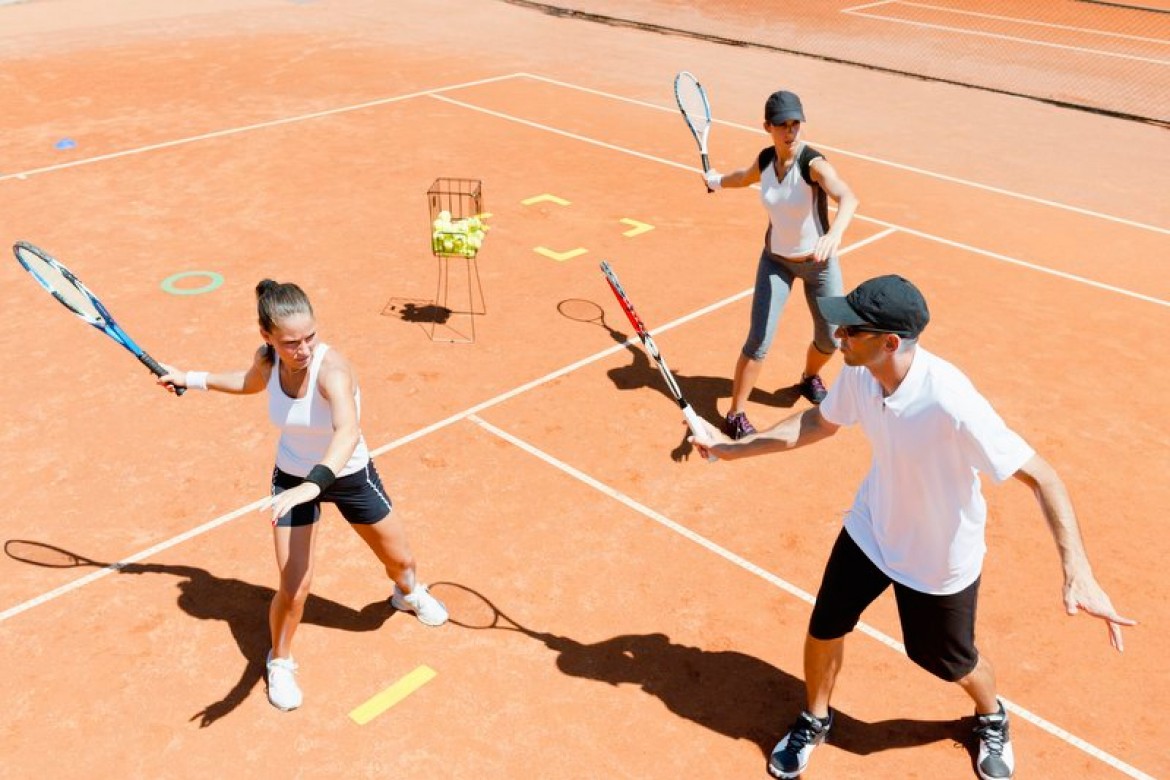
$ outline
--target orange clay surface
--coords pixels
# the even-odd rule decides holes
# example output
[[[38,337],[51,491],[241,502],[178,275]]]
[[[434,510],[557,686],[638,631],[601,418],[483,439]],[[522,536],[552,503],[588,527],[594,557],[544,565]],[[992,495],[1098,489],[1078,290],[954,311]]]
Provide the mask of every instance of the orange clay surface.
[[[529,632],[426,627],[387,608],[388,584],[376,561],[331,507],[324,512],[312,599],[295,645],[305,706],[282,714],[265,700],[266,607],[276,580],[268,522],[254,508],[266,492],[276,438],[261,397],[164,393],[128,354],[50,301],[12,259],[0,264],[0,347],[8,362],[0,380],[0,541],[30,540],[65,548],[100,565],[49,569],[0,555],[0,777],[126,777],[671,778],[765,777],[764,757],[803,703],[801,642],[824,560],[869,458],[860,430],[788,455],[711,466],[692,454],[660,377],[632,336],[596,265],[610,260],[699,412],[713,420],[726,411],[765,217],[753,190],[705,194],[693,145],[673,106],[670,81],[678,69],[695,71],[713,95],[712,164],[724,171],[748,164],[764,143],[759,114],[765,95],[784,86],[805,98],[807,140],[825,153],[862,199],[842,260],[848,287],[878,273],[901,272],[923,287],[934,316],[923,345],[962,367],[1008,421],[1057,467],[1072,491],[1096,573],[1122,613],[1141,620],[1118,655],[1097,620],[1063,614],[1057,553],[1033,498],[1020,483],[986,487],[991,513],[978,638],[1011,705],[1019,778],[1168,777],[1166,560],[1170,561],[1166,338],[1170,333],[1170,137],[1164,129],[982,92],[770,52],[561,18],[495,0],[186,0],[36,0],[0,7],[0,242],[34,241],[70,264],[156,359],[202,370],[244,368],[258,343],[252,288],[263,277],[300,282],[313,298],[323,339],[351,357],[361,377],[364,432],[433,590],[459,616],[470,607],[455,583],[485,595]],[[840,721],[808,778],[971,778],[970,701],[905,660],[891,598],[884,596],[852,637],[835,699]],[[469,333],[463,261],[452,263],[448,320],[429,324],[441,265],[430,255],[426,191],[438,176],[481,179],[490,230],[478,263],[486,304],[471,344],[431,340]],[[792,393],[811,326],[800,296],[790,303],[748,412],[759,426],[805,407]],[[902,46],[882,23],[832,14],[819,2],[784,23],[813,38],[841,35],[843,50]],[[364,726],[348,713],[423,664],[437,676]],[[163,281],[190,271],[215,272],[224,284],[200,295],[167,293]],[[604,322],[573,322],[557,310],[569,298],[598,303]],[[1072,3],[1081,26],[1111,25],[1117,11]],[[931,33],[937,59],[971,45]],[[727,7],[725,23],[752,26],[760,12]],[[1123,70],[1095,69],[1092,78],[1127,82]],[[587,250],[561,263],[534,252]],[[1046,56],[1023,76],[1045,79]],[[633,237],[624,218],[654,226]]]

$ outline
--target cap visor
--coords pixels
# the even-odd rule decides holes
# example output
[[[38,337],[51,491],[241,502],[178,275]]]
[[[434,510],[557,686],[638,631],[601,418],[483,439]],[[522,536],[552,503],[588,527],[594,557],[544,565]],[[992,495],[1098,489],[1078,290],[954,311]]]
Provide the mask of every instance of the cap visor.
[[[845,297],[821,297],[816,299],[817,307],[828,322],[838,325],[846,326],[853,325],[866,325],[871,324],[858,315],[850,306]]]
[[[784,111],[773,114],[769,120],[770,124],[778,125],[790,120],[798,120],[804,123],[805,117],[801,112],[791,111]]]

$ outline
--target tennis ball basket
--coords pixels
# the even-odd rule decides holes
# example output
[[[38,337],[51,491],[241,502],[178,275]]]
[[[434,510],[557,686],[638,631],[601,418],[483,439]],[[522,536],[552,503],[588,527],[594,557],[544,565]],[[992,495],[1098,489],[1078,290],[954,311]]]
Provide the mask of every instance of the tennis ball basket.
[[[436,178],[427,192],[431,230],[430,236],[432,253],[439,261],[439,278],[435,305],[450,315],[465,315],[464,319],[469,322],[470,336],[453,327],[451,316],[443,323],[450,335],[448,339],[435,334],[438,323],[433,323],[431,339],[458,342],[470,342],[475,340],[475,316],[487,314],[477,261],[488,228],[484,222],[482,182],[476,179],[462,178]],[[467,310],[454,310],[448,305],[451,298],[450,262],[459,260],[466,261]],[[475,298],[478,291],[478,306]]]

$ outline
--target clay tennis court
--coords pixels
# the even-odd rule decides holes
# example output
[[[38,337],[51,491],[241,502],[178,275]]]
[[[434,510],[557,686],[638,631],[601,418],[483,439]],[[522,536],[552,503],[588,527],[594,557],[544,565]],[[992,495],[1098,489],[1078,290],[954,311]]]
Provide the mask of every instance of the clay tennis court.
[[[708,465],[688,448],[681,418],[597,269],[611,262],[698,412],[713,421],[726,410],[765,219],[755,191],[704,192],[694,145],[674,106],[670,80],[682,68],[697,73],[713,97],[712,163],[723,171],[746,165],[766,142],[759,120],[764,97],[781,86],[801,94],[809,115],[805,139],[826,154],[863,202],[843,245],[845,284],[900,272],[924,289],[933,314],[922,344],[966,371],[1005,419],[1055,465],[1072,492],[1096,574],[1122,614],[1139,619],[1118,655],[1099,620],[1064,615],[1057,552],[1032,495],[1018,482],[986,487],[991,518],[978,634],[1012,713],[1018,778],[1170,777],[1165,583],[1170,428],[1167,424],[1170,222],[1170,9],[1160,0],[1132,4],[976,2],[795,4],[783,15],[762,4],[567,2],[573,13],[522,1],[376,0],[32,0],[0,6],[0,242],[33,241],[70,265],[157,360],[212,371],[244,368],[258,343],[253,288],[264,276],[302,284],[313,300],[323,339],[350,357],[361,379],[364,434],[413,542],[421,574],[459,622],[471,622],[479,593],[526,630],[429,629],[389,608],[382,568],[332,508],[324,512],[312,597],[295,648],[305,706],[283,714],[265,700],[266,609],[276,580],[270,527],[262,513],[276,439],[261,396],[167,395],[128,353],[51,302],[12,258],[0,265],[1,346],[9,361],[0,384],[0,542],[53,545],[92,563],[58,569],[0,555],[0,777],[158,777],[660,778],[765,777],[765,757],[803,703],[801,644],[823,564],[870,457],[859,429],[794,454]],[[834,702],[839,720],[807,777],[972,778],[970,700],[905,659],[891,596],[885,595],[851,638]],[[426,192],[440,176],[479,179],[490,229],[477,263],[486,315],[463,314],[467,268],[453,263],[447,313],[438,304]],[[804,407],[792,391],[811,327],[800,299],[791,301],[748,412],[761,425]],[[605,320],[569,319],[565,301],[596,303]],[[389,689],[409,692],[389,707],[378,696]]]

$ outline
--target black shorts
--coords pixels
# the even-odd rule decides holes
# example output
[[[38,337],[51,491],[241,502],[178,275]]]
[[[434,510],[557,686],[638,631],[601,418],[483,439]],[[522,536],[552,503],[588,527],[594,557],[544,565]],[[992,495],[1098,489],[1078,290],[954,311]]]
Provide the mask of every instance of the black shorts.
[[[853,630],[865,609],[889,586],[893,585],[907,655],[912,661],[941,679],[952,682],[963,678],[973,670],[978,660],[978,652],[975,646],[975,624],[979,579],[963,590],[953,594],[941,595],[925,594],[893,581],[874,564],[843,529],[834,546],[825,570],[809,625],[809,633],[814,639],[827,640],[840,638]]]
[[[313,501],[296,506],[278,519],[276,526],[289,527],[304,526],[316,523],[319,519],[321,501],[335,504],[344,518],[351,524],[371,524],[376,523],[388,516],[392,509],[392,503],[371,460],[362,470],[340,477]],[[272,479],[271,491],[274,495],[302,484],[305,480],[274,468]]]

